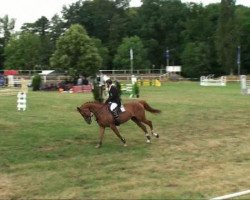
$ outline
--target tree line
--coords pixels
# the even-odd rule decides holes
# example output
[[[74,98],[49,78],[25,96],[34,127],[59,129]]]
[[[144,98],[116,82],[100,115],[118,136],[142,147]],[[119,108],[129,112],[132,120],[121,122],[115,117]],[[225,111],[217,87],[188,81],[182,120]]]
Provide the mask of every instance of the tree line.
[[[179,0],[142,0],[141,7],[129,7],[129,0],[80,0],[70,5],[62,7],[61,16],[55,14],[50,20],[43,16],[33,23],[24,23],[19,31],[14,31],[15,21],[8,16],[0,17],[0,69],[62,69],[76,75],[92,76],[100,69],[130,69],[130,49],[133,49],[133,69],[161,69],[168,65],[182,65],[182,75],[189,77],[197,77],[210,74],[220,75],[231,74],[237,74],[240,65],[241,74],[250,73],[250,22],[250,8],[235,4],[235,0],[223,0],[219,3],[206,5],[194,3],[183,3]]]

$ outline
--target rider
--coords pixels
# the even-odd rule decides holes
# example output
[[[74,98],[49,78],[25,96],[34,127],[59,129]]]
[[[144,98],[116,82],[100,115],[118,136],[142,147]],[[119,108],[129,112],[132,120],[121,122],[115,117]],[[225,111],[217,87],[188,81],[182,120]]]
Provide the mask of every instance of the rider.
[[[108,79],[106,82],[108,90],[109,97],[108,98],[105,102],[107,104],[109,104],[109,108],[114,118],[115,125],[119,126],[120,124],[119,116],[118,112],[121,105],[121,101],[118,90],[117,89],[115,85],[113,85],[111,79]]]

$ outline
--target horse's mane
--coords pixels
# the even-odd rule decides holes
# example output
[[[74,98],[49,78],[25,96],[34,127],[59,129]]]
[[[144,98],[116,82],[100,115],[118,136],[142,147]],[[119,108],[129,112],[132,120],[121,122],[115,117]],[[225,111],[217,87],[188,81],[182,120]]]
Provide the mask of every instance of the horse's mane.
[[[85,102],[84,105],[89,104],[95,104],[104,105],[104,103],[97,101],[87,101],[89,102]]]

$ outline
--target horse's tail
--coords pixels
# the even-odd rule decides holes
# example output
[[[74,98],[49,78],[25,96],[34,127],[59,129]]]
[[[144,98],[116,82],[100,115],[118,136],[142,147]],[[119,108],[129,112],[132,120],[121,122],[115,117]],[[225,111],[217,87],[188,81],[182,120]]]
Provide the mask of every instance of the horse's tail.
[[[152,113],[157,114],[161,113],[161,110],[155,109],[150,106],[146,101],[142,100],[139,101],[139,102],[142,106],[143,104],[144,109]]]

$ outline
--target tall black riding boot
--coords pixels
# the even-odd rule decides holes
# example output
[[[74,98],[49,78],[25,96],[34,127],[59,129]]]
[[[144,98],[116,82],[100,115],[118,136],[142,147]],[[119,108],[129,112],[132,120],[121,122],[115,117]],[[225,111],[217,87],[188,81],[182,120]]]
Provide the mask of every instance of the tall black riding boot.
[[[120,125],[119,114],[118,115],[118,110],[116,107],[112,112],[114,119],[115,125],[118,126]]]

